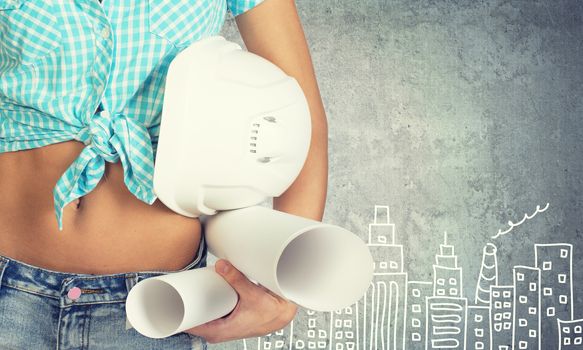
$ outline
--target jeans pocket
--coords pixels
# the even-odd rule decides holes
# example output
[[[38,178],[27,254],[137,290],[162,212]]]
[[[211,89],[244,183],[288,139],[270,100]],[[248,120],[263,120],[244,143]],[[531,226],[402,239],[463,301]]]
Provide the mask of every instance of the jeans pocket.
[[[39,0],[0,0],[0,32],[2,32],[0,43],[0,59],[15,61],[25,65],[30,65],[44,58],[57,49],[62,44],[62,34],[57,16],[58,11],[53,1]]]
[[[208,34],[213,34],[218,31],[226,13],[226,2],[223,0],[148,0],[148,29],[151,33],[160,37],[166,40],[177,48],[183,48],[188,46]]]

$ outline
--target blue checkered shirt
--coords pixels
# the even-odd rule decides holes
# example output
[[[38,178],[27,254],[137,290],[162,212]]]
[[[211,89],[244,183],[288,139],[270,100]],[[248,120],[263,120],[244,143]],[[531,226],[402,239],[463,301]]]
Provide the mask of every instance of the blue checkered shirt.
[[[56,1],[50,0],[0,0],[0,153],[30,149],[74,139],[85,143],[84,149],[59,179],[53,190],[54,203],[58,227],[62,231],[63,207],[94,189],[104,174],[105,162],[122,162],[125,186],[140,200],[151,205],[157,198],[153,191],[153,176],[164,90],[165,77],[169,64],[178,53],[196,40],[220,33],[227,11],[236,16],[259,4],[262,0],[104,0],[102,4],[97,0]]]

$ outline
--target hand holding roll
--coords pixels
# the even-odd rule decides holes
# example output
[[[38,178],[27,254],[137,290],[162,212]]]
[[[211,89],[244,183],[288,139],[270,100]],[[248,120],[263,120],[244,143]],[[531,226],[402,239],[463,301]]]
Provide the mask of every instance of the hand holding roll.
[[[264,335],[283,328],[293,320],[297,311],[297,307],[293,302],[285,300],[262,286],[251,282],[248,278],[225,259],[219,259],[215,265],[215,271],[219,274],[235,289],[239,298],[236,306],[228,315],[189,329],[184,332],[203,337],[209,343],[216,343]],[[222,267],[227,267],[227,271],[223,272]]]

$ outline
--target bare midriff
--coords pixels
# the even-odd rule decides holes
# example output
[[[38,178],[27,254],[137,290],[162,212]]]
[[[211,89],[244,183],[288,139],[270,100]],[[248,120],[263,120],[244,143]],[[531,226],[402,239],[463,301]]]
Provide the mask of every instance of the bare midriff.
[[[0,255],[19,260],[32,265],[60,272],[102,274],[142,271],[173,271],[181,269],[190,263],[196,256],[201,237],[201,225],[198,219],[183,216],[172,211],[158,199],[150,206],[134,196],[124,185],[122,162],[113,163],[105,162],[105,173],[95,189],[79,199],[68,204],[63,210],[63,231],[58,230],[53,199],[53,190],[57,181],[79,154],[85,146],[81,141],[71,140],[34,149],[0,153]]]

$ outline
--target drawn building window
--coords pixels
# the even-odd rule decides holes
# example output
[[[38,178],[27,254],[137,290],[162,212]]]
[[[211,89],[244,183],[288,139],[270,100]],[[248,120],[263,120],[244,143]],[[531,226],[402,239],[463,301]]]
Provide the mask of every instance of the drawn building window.
[[[537,313],[537,308],[535,307],[529,307],[529,314],[536,315]]]
[[[561,283],[566,283],[566,274],[558,274],[558,282]]]
[[[307,309],[307,314],[311,316],[311,315],[315,315],[315,311],[310,309]]]
[[[295,348],[298,349],[303,349],[305,344],[304,344],[303,340],[297,340],[295,344]]]
[[[568,326],[564,326],[566,327],[563,327],[563,333],[565,334],[569,334],[570,332],[570,328]]]
[[[537,289],[537,284],[536,282],[533,282],[529,283],[529,290],[532,291],[536,291]]]
[[[387,262],[385,261],[381,261],[380,264],[380,268],[382,269],[386,269],[387,267]]]
[[[500,295],[499,291],[493,291],[492,293],[493,297],[498,298]]]
[[[566,295],[561,295],[560,294],[559,299],[560,304],[567,304],[567,302],[568,300]]]
[[[326,342],[324,341],[318,341],[318,348],[320,349],[322,349],[326,348]]]
[[[438,296],[442,296],[445,295],[445,290],[443,289],[438,289],[436,292],[436,293]]]
[[[323,330],[319,329],[321,330],[318,330],[319,338],[327,338],[327,332]]]
[[[524,274],[519,272],[516,275],[517,281],[523,281],[524,279]]]
[[[274,333],[277,335],[283,335],[284,333],[284,329],[281,329],[277,331]]]
[[[500,345],[499,348],[499,350],[509,350],[509,346],[505,345]]]
[[[315,328],[316,326],[316,322],[315,318],[310,318],[308,321],[308,327],[311,328]]]
[[[503,314],[503,318],[506,319],[510,319],[511,317],[511,313],[509,312],[504,312]]]
[[[355,343],[353,342],[347,342],[346,345],[346,349],[349,350],[354,350],[355,346]]]
[[[519,301],[522,305],[523,304],[527,303],[527,297],[525,296],[519,296]]]
[[[483,337],[483,329],[481,328],[476,328],[475,331],[475,336],[478,337]]]
[[[483,350],[484,348],[484,343],[480,341],[479,341],[475,343],[475,349],[478,350]]]
[[[341,328],[342,326],[342,319],[336,318],[338,319],[335,319],[334,327],[335,326],[337,328]]]
[[[456,288],[450,288],[450,295],[454,295],[454,296],[458,294],[458,289]]]
[[[512,329],[511,328],[512,323],[510,322],[504,322],[504,327],[502,327],[506,330]]]
[[[576,339],[575,337],[574,344],[577,345],[581,345],[583,342],[583,337],[577,337]]]
[[[482,322],[483,318],[483,316],[479,314],[475,314],[474,317],[475,322]]]
[[[394,261],[390,261],[390,265],[389,265],[391,269],[398,269],[398,263]]]
[[[420,297],[420,290],[416,288],[412,290],[412,293],[414,297]]]
[[[336,331],[335,334],[335,339],[342,339],[342,331]]]
[[[503,293],[503,297],[506,298],[510,298],[511,294],[510,291],[504,291]]]
[[[271,349],[271,342],[264,342],[263,345],[263,349],[267,350],[270,349]]]
[[[494,325],[494,328],[496,332],[500,332],[502,329],[502,323],[498,323]]]
[[[442,278],[438,278],[437,280],[437,284],[440,285],[444,286],[443,285],[445,284],[445,280]]]
[[[348,319],[344,320],[344,327],[349,328],[353,327],[352,326],[352,320]]]
[[[547,316],[554,316],[555,314],[555,308],[553,307],[548,307],[547,310]]]
[[[583,333],[582,328],[582,326],[580,325],[578,325],[574,327],[574,331],[576,334],[580,334]]]
[[[452,285],[456,285],[457,282],[455,278],[451,277],[450,279],[449,277],[449,284]]]
[[[568,250],[566,249],[561,249],[560,252],[560,257],[563,258],[567,258],[568,256]]]
[[[416,313],[422,312],[421,311],[421,306],[419,304],[416,304],[412,305],[412,311]]]
[[[412,341],[420,341],[421,339],[421,338],[420,334],[415,332],[416,333],[412,333]]]
[[[377,238],[378,243],[387,243],[387,240],[386,236],[380,235],[378,235]]]
[[[416,327],[420,327],[420,320],[416,318],[412,318],[412,326],[418,328]]]
[[[570,345],[570,343],[571,339],[569,337],[565,337],[563,343],[563,345]]]
[[[537,331],[534,329],[530,329],[529,332],[529,337],[532,338],[536,338],[537,334]]]
[[[343,350],[344,348],[343,344],[344,345],[345,344],[338,342],[340,343],[336,343],[336,350]]]
[[[511,303],[509,302],[504,302],[503,305],[504,308],[511,308]]]
[[[280,349],[284,347],[284,341],[282,340],[277,340],[275,346],[276,349]]]
[[[544,261],[543,264],[543,270],[551,270],[552,268],[552,262],[550,261]]]
[[[502,313],[496,313],[494,316],[494,320],[497,321],[501,321],[502,317]]]
[[[500,309],[502,306],[502,302],[500,301],[496,301],[495,303],[495,307],[496,309]]]
[[[345,334],[346,338],[351,339],[353,338],[353,332],[351,331],[346,331]]]
[[[314,329],[310,329],[309,331],[308,329],[308,337],[310,338],[314,338],[315,336],[315,331]]]
[[[519,318],[519,325],[520,327],[524,327],[527,326],[527,320],[523,318]]]
[[[551,296],[552,294],[552,288],[548,287],[544,287],[546,288],[543,288],[543,294],[546,296]]]
[[[344,313],[349,315],[352,314],[352,307],[350,306],[348,307],[346,307],[344,311]]]
[[[519,349],[527,349],[528,343],[525,341],[520,341],[519,344]]]

